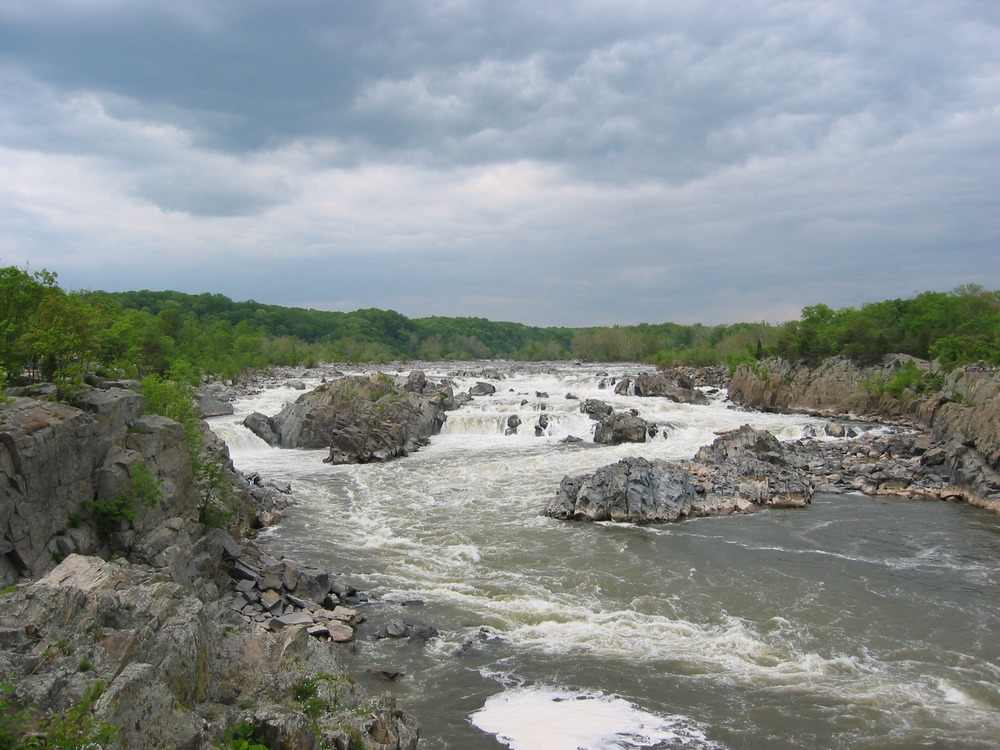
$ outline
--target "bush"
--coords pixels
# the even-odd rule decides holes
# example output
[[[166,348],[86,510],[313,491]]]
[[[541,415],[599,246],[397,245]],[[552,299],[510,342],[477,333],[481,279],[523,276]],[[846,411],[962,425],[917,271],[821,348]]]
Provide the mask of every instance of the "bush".
[[[103,682],[98,681],[89,688],[79,702],[64,712],[39,716],[40,712],[21,705],[13,699],[13,684],[9,681],[0,686],[0,750],[75,750],[79,748],[100,747],[113,741],[117,735],[117,728],[106,721],[96,718],[91,712],[94,704],[103,693],[105,686]]]
[[[221,743],[213,743],[215,747],[221,750],[269,750],[265,745],[253,739],[254,727],[247,722],[238,722],[236,726],[227,728],[223,739]]]
[[[106,538],[114,529],[118,522],[135,520],[141,507],[150,508],[156,507],[162,498],[162,492],[146,463],[138,462],[130,468],[131,486],[129,490],[120,494],[111,502],[92,501],[87,504],[92,514],[99,535]]]

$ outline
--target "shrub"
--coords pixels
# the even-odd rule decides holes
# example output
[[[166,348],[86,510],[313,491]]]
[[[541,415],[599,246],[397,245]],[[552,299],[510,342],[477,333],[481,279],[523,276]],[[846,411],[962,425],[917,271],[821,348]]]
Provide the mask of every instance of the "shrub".
[[[93,705],[103,693],[105,686],[103,682],[98,681],[89,688],[79,702],[64,712],[39,716],[40,712],[23,706],[13,699],[13,684],[9,681],[0,686],[0,750],[74,750],[78,748],[101,747],[113,741],[117,735],[117,727],[92,715]]]
[[[111,502],[93,501],[87,503],[92,515],[99,534],[103,537],[107,537],[119,521],[134,521],[141,507],[150,508],[156,507],[162,498],[162,492],[147,465],[143,461],[132,465],[130,472],[131,486],[129,490],[120,494]]]
[[[213,743],[214,746],[220,750],[269,750],[265,745],[253,739],[254,727],[247,722],[239,722],[233,727],[227,727],[224,737],[221,743]]]

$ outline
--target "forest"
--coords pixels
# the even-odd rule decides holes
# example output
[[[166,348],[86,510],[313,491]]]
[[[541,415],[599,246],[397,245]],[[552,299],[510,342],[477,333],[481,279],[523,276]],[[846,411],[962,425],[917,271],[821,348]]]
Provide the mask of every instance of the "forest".
[[[53,379],[70,387],[91,371],[115,377],[141,378],[153,374],[195,380],[204,374],[230,379],[271,366],[313,366],[321,361],[383,363],[388,361],[486,359],[611,361],[641,361],[659,364],[736,365],[744,361],[771,356],[812,363],[839,354],[863,364],[875,362],[891,352],[939,361],[943,367],[974,363],[1000,365],[1000,293],[971,283],[947,292],[926,291],[908,299],[896,299],[837,309],[821,303],[803,308],[800,319],[780,324],[749,322],[713,326],[666,323],[584,328],[540,327],[475,318],[430,317],[410,319],[395,311],[370,308],[347,312],[322,311],[232,300],[220,294],[189,294],[173,291],[66,291],[59,286],[56,272],[0,266],[0,385]]]

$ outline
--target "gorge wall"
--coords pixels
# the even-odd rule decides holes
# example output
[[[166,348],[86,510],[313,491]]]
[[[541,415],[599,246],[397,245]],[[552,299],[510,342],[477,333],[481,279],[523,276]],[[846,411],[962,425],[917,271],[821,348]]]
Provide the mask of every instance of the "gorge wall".
[[[905,389],[896,397],[887,387],[902,369],[915,367],[925,375],[935,374],[931,363],[901,355],[891,355],[878,365],[862,367],[842,358],[833,358],[813,367],[774,358],[743,364],[734,373],[729,386],[729,396],[734,404],[765,411],[796,412],[882,421],[910,425],[925,432],[945,452],[947,469],[951,480],[962,492],[967,502],[1000,512],[1000,373],[978,368],[960,368],[948,373],[936,373],[935,387],[924,389]]]
[[[385,748],[412,750],[417,746],[418,722],[397,708],[391,694],[371,698],[340,665],[337,644],[325,636],[333,625],[318,626],[320,614],[336,617],[336,583],[325,573],[309,575],[290,561],[272,560],[241,534],[260,513],[274,514],[277,504],[272,493],[234,471],[224,445],[207,435],[209,451],[219,462],[213,485],[207,488],[193,471],[186,430],[175,421],[146,413],[143,395],[123,384],[106,384],[101,388],[85,388],[73,406],[50,399],[46,390],[0,403],[0,584],[0,668],[9,689],[3,692],[4,719],[30,717],[28,729],[77,705],[100,684],[103,692],[87,715],[117,728],[117,738],[103,748],[165,747],[210,750],[239,724],[252,728],[253,738],[272,748]],[[226,494],[230,512],[226,528],[202,523],[210,492]],[[144,477],[156,486],[155,502],[131,502]],[[303,581],[325,583],[324,591],[306,590]],[[80,736],[79,746],[95,746],[92,739]]]

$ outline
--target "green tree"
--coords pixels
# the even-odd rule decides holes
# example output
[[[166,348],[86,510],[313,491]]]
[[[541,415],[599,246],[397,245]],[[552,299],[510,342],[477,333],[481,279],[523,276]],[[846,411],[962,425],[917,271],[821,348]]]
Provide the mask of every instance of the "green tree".
[[[30,363],[30,352],[25,350],[23,340],[30,328],[39,305],[46,292],[56,288],[56,274],[44,270],[35,272],[9,266],[0,268],[0,369],[10,381],[19,380]]]

